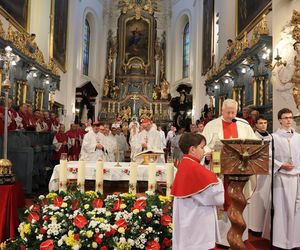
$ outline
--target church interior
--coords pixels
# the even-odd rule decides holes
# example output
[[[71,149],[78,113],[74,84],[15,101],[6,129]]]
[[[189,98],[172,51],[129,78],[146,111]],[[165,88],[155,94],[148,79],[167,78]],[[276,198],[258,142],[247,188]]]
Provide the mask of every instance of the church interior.
[[[300,0],[42,0],[0,0],[0,201],[0,249],[209,249],[300,249],[300,237],[287,236],[287,240],[278,239],[276,228],[280,223],[276,216],[277,194],[274,186],[278,185],[275,172],[288,169],[284,164],[277,170],[278,159],[287,152],[292,170],[296,179],[295,190],[296,207],[300,199],[300,154],[296,139],[289,139],[282,152],[276,145],[276,130],[285,129],[295,137],[300,133]],[[215,204],[216,223],[220,238],[213,241],[213,247],[196,243],[186,246],[178,235],[178,225],[173,217],[176,196],[174,187],[180,165],[186,154],[181,147],[180,137],[187,133],[200,134],[206,142],[205,151],[199,162],[224,182],[226,204],[227,188],[234,190],[229,195],[233,201],[226,210]],[[300,210],[296,209],[293,219],[281,219],[291,235],[300,228]],[[231,106],[234,116],[227,115],[234,128],[227,133],[224,124],[226,112]],[[245,190],[250,182],[253,186],[248,200]],[[249,128],[251,135],[240,140],[242,132]],[[224,118],[219,130],[216,119]],[[265,125],[262,130],[258,122],[263,120]],[[265,202],[271,198],[271,209]],[[292,227],[294,219],[298,224]]]

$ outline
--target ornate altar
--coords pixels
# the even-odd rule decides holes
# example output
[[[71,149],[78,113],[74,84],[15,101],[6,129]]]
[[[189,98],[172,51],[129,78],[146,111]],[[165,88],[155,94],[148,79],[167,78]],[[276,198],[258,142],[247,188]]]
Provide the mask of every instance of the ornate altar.
[[[170,86],[165,77],[165,32],[160,39],[157,37],[156,20],[154,13],[157,9],[156,1],[138,1],[134,0],[126,1],[119,1],[119,6],[121,13],[118,20],[117,36],[113,37],[112,31],[109,31],[107,45],[107,60],[106,75],[103,84],[102,98],[101,102],[102,106],[99,116],[99,120],[105,120],[112,123],[117,117],[121,118],[123,122],[128,122],[133,115],[139,119],[149,118],[160,124],[166,123],[170,120],[169,115]]]

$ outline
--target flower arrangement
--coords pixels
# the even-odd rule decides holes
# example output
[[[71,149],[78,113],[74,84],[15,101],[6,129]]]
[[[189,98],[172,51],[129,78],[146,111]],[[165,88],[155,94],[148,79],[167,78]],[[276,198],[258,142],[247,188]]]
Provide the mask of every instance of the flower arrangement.
[[[167,249],[171,249],[172,221],[171,212],[171,197],[159,196],[153,193],[147,192],[146,197],[138,197],[130,193],[126,193],[115,195],[108,195],[104,200],[102,195],[93,191],[88,191],[82,194],[78,191],[71,193],[50,193],[46,196],[40,196],[36,204],[31,206],[25,211],[24,218],[18,229],[20,235],[14,240],[7,242],[6,249],[41,249],[45,250],[60,249],[98,249],[102,250],[111,249],[145,249],[150,250]]]

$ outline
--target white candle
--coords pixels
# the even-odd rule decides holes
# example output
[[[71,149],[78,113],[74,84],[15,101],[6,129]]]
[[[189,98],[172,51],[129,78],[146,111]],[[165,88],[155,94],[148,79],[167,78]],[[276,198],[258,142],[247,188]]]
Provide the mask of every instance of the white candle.
[[[97,161],[96,164],[96,173],[95,190],[97,192],[101,192],[99,193],[103,194],[103,161]]]
[[[85,162],[83,160],[79,160],[78,162],[78,166],[77,181],[77,185],[79,189],[82,193],[84,192],[85,178]]]
[[[67,185],[66,187],[67,181],[67,160],[60,160],[59,173],[59,192],[64,191],[62,192],[66,192],[67,190]]]
[[[155,71],[156,75],[155,80],[155,84],[156,86],[159,85],[159,60],[156,60],[156,73]]]
[[[155,191],[156,183],[156,164],[154,163],[150,163],[148,167],[148,189],[149,191],[153,191],[153,192]]]
[[[133,193],[131,194],[136,194],[137,177],[137,163],[135,162],[131,162],[130,164],[130,168],[129,185],[129,192]]]
[[[174,168],[173,163],[167,163],[166,166],[166,178],[167,186],[166,195],[169,196],[170,196],[171,190],[171,186],[173,182],[174,176]]]

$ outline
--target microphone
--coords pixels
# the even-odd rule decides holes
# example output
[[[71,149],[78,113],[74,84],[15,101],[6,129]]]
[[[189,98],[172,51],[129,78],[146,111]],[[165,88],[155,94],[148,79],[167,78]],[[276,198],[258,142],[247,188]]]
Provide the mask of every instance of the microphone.
[[[238,121],[239,122],[241,122],[250,126],[250,125],[247,121],[243,120],[239,120],[235,118],[234,119],[233,117],[232,122],[234,122],[234,123]]]

